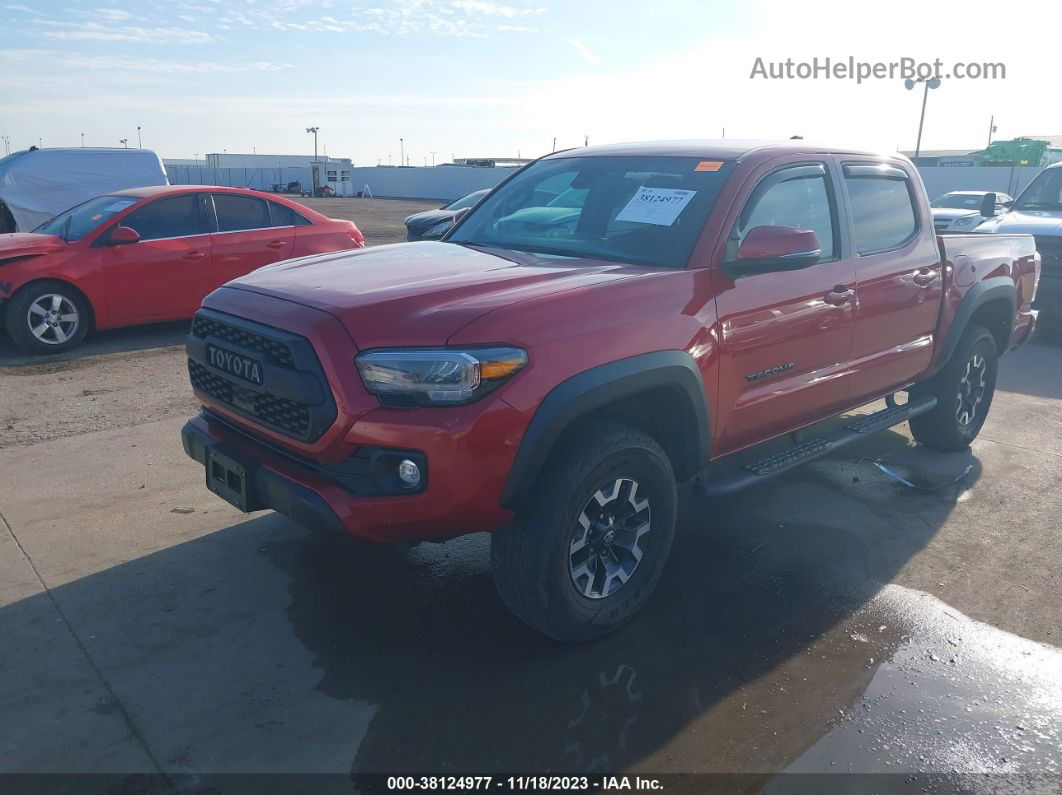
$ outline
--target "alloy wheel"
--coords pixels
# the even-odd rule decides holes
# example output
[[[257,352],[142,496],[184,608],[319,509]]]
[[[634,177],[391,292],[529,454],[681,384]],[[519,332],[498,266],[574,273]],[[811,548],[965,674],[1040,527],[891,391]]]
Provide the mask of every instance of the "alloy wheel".
[[[967,363],[960,381],[957,398],[956,419],[960,425],[967,426],[974,421],[978,407],[986,394],[987,369],[986,360],[982,354],[974,354]]]
[[[37,340],[48,345],[61,345],[76,334],[80,320],[77,309],[70,299],[60,294],[46,294],[39,297],[30,304],[27,314],[27,320],[30,331]]]
[[[639,496],[639,483],[633,479],[620,477],[604,485],[593,494],[580,513],[572,532],[569,554],[569,570],[572,581],[578,592],[589,599],[601,599],[612,595],[626,584],[642,560],[644,553],[642,539],[651,529],[651,515],[649,499]]]

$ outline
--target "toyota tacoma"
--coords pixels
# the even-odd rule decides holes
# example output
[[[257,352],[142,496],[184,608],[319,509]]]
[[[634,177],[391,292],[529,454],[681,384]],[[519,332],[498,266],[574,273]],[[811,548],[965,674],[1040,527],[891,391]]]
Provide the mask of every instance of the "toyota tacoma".
[[[501,598],[525,623],[558,640],[582,641],[618,628],[643,605],[661,576],[675,532],[678,484],[693,481],[709,496],[748,487],[905,420],[920,443],[937,450],[962,450],[977,436],[992,402],[998,356],[1030,338],[1040,260],[1029,235],[936,235],[926,193],[911,162],[903,157],[805,145],[708,141],[603,146],[553,153],[520,169],[459,218],[444,239],[312,256],[267,266],[211,292],[196,316],[187,342],[189,376],[203,410],[183,428],[184,451],[205,467],[206,487],[245,512],[271,508],[310,528],[381,543],[439,540],[490,530],[492,569]],[[884,397],[886,409],[834,419]]]

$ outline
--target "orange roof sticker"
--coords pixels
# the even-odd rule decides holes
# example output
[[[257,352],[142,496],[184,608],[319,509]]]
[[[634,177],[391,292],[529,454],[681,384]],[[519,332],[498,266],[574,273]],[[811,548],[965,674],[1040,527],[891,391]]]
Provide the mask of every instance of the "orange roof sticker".
[[[712,172],[720,170],[723,164],[723,161],[700,161],[695,168],[695,172]]]

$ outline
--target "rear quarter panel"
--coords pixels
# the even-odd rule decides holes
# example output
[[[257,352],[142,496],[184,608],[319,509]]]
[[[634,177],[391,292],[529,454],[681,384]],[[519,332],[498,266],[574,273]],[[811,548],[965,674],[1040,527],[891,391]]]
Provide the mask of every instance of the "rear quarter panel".
[[[327,221],[323,223],[295,227],[295,242],[292,256],[293,258],[356,248],[361,248],[350,237],[347,233],[349,227],[342,223],[334,221]]]
[[[941,314],[937,335],[938,344],[934,362],[934,371],[944,364],[941,358],[943,347],[939,342],[946,338],[964,299],[976,284],[990,278],[1003,277],[1014,283],[1016,291],[1016,309],[1015,326],[1019,326],[1023,315],[1029,313],[1039,267],[1033,238],[1028,235],[976,234],[946,235],[939,238],[944,258],[945,283]]]

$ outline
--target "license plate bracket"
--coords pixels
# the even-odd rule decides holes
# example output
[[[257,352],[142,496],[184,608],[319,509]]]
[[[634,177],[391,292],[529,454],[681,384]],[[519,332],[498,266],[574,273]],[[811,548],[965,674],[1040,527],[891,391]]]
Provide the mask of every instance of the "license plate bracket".
[[[207,447],[205,467],[206,473],[206,484],[208,489],[243,512],[250,512],[251,508],[250,484],[247,467],[238,461],[213,447]]]

